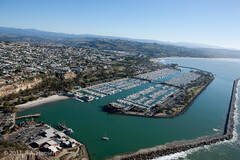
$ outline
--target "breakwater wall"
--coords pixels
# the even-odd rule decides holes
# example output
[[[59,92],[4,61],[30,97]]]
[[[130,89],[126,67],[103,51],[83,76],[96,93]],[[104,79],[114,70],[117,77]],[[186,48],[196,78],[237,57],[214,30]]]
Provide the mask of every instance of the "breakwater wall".
[[[109,160],[142,160],[151,159],[180,152],[186,151],[193,148],[214,144],[221,141],[229,140],[233,137],[234,121],[234,115],[236,107],[237,91],[238,83],[240,79],[238,79],[234,81],[233,86],[231,98],[230,102],[227,116],[223,135],[219,135],[205,136],[201,137],[191,140],[185,140],[173,142],[162,145],[156,146],[151,148],[141,149],[137,151],[115,156],[108,159]]]
[[[227,135],[231,137],[231,138],[233,137],[234,121],[234,113],[236,105],[237,102],[236,102],[238,94],[237,96],[237,90],[238,84],[240,80],[240,78],[236,80],[235,80],[233,84],[233,86],[231,98],[229,107],[226,121],[224,131],[224,135]]]

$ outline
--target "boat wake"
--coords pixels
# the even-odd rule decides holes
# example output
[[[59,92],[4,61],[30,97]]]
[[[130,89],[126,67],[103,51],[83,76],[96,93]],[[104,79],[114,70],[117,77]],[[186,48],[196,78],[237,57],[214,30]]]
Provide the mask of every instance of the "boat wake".
[[[176,153],[165,156],[159,157],[151,160],[174,160],[183,159],[187,160],[187,157],[188,155],[201,150],[210,150],[212,147],[223,144],[232,144],[237,142],[238,138],[237,127],[239,123],[239,113],[238,104],[239,94],[238,92],[240,84],[240,81],[238,81],[238,82],[235,95],[236,97],[235,105],[234,118],[233,139],[232,137],[232,139],[219,142],[215,143],[216,144],[207,145],[195,148],[190,149],[186,151]]]

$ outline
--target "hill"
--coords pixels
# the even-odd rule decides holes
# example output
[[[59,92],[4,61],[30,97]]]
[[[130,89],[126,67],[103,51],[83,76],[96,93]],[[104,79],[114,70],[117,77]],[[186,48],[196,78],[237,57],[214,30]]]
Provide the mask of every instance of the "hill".
[[[14,28],[0,27],[0,40],[4,41],[19,42],[28,42],[33,44],[42,45],[50,44],[59,45],[64,45],[76,47],[91,48],[95,48],[101,50],[107,50],[122,51],[130,53],[138,54],[138,53],[152,56],[157,57],[169,57],[173,56],[186,57],[216,58],[240,58],[240,51],[238,50],[225,49],[213,48],[206,48],[188,47],[192,45],[182,46],[178,44],[174,45],[173,43],[154,41],[155,40],[145,40],[124,38],[118,37],[106,36],[102,36],[86,34],[79,35],[77,34],[68,34],[52,32],[48,32],[32,29],[20,29]]]

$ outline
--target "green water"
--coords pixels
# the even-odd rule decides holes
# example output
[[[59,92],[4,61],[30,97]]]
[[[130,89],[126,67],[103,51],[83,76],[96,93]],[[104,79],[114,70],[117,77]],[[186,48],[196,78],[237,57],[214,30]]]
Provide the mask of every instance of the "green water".
[[[23,112],[18,114],[40,113],[43,115],[40,119],[53,126],[56,126],[58,122],[63,122],[75,131],[72,137],[86,145],[90,155],[91,159],[96,159],[98,160],[118,154],[136,150],[170,142],[177,140],[188,139],[192,139],[200,136],[217,134],[213,130],[213,128],[219,128],[223,132],[225,121],[230,100],[233,80],[240,77],[240,70],[236,69],[240,67],[240,61],[233,60],[219,60],[197,59],[168,59],[167,62],[172,62],[187,66],[194,67],[209,71],[215,74],[215,79],[197,99],[193,103],[189,109],[182,115],[171,119],[159,119],[108,114],[102,111],[103,106],[107,103],[126,96],[147,87],[152,84],[145,84],[142,86],[110,96],[105,97],[102,99],[88,103],[83,103],[70,99],[40,106]],[[189,155],[187,159],[202,159],[203,156],[206,159],[205,155],[209,154],[211,160],[213,159],[211,154],[206,151],[199,151]],[[112,139],[109,141],[102,141],[101,136],[107,136]],[[240,156],[240,154],[237,150],[237,155]],[[215,154],[219,154],[217,150]]]

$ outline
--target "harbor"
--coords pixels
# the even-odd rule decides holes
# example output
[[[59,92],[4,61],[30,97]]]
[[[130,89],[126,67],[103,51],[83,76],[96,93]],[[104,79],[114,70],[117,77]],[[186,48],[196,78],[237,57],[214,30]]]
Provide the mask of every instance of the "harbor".
[[[149,109],[157,104],[164,102],[167,98],[177,92],[178,92],[179,89],[172,87],[164,85],[166,86],[164,86],[160,84],[157,84],[146,89],[131,95],[130,95],[123,99],[122,100],[120,99],[116,100],[118,101],[116,102],[126,106],[136,105],[139,107]]]
[[[165,68],[163,69],[138,75],[135,77],[130,78],[126,78],[105,83],[92,86],[85,88],[81,88],[76,90],[72,93],[68,93],[68,97],[74,97],[74,99],[83,102],[89,102],[100,99],[106,96],[113,95],[130,89],[135,88],[148,83],[152,83],[157,84],[138,93],[129,96],[122,100],[117,100],[117,102],[125,105],[129,105],[133,104],[141,107],[150,108],[155,105],[162,102],[177,91],[180,86],[185,85],[199,78],[198,74],[191,72],[187,72],[183,69],[177,68]],[[135,96],[141,97],[137,94],[143,95],[144,94],[149,94],[146,92],[152,92],[150,96],[144,97],[139,98],[141,99],[133,98],[130,97],[137,97]],[[144,104],[141,102],[146,101]],[[178,82],[180,84],[175,84]],[[186,82],[183,81],[186,80]],[[167,91],[170,90],[170,92]]]
[[[195,139],[191,140],[176,141],[171,143],[167,143],[167,144],[154,147],[140,150],[132,153],[115,156],[107,160],[128,160],[135,159],[142,160],[151,159],[176,153],[181,152],[195,148],[203,146],[215,144],[215,143],[223,141],[232,139],[233,137],[233,130],[236,122],[234,122],[234,114],[236,114],[235,109],[236,111],[236,106],[238,94],[238,86],[240,79],[236,79],[233,84],[231,99],[229,104],[229,108],[225,124],[224,132],[222,135],[206,136],[199,137]]]
[[[160,119],[131,116],[125,116],[113,114],[108,114],[102,111],[102,107],[106,104],[110,102],[125,98],[128,96],[148,88],[152,86],[152,84],[147,83],[141,86],[120,92],[116,94],[106,96],[90,102],[82,102],[71,99],[44,105],[19,113],[21,115],[37,113],[41,113],[41,117],[39,119],[53,126],[57,126],[59,122],[65,121],[68,127],[73,129],[74,133],[70,136],[86,145],[91,159],[103,159],[112,157],[112,156],[134,151],[144,148],[149,148],[180,140],[188,140],[195,139],[199,137],[223,134],[230,98],[231,100],[232,82],[240,73],[232,67],[228,69],[222,66],[222,60],[183,60],[179,60],[179,61],[190,66],[194,66],[194,63],[198,64],[201,69],[210,71],[216,76],[212,83],[200,94],[185,113],[172,119]],[[238,151],[237,147],[232,148],[227,145],[220,145],[219,147],[211,149],[211,153],[204,149],[195,154],[193,153],[188,156],[193,160],[200,155],[215,153],[226,151],[233,160],[235,156],[231,154],[232,152],[236,153]],[[230,62],[233,65],[229,65],[228,61],[225,61],[223,65],[236,66],[237,62]],[[106,141],[101,140],[101,137],[106,136],[106,132],[110,140]],[[217,153],[214,157],[222,160],[226,158],[226,156],[218,156]],[[219,128],[220,132],[215,132],[212,128]],[[218,101],[212,101],[216,96],[217,94]],[[214,62],[214,64],[208,62]]]
[[[174,69],[170,68],[166,68],[159,70],[147,73],[142,74],[132,78],[126,78],[85,88],[81,88],[75,87],[78,89],[71,93],[68,93],[68,96],[73,98],[81,103],[90,103],[99,101],[110,96],[114,96],[133,89],[138,88],[142,88],[136,91],[120,99],[117,99],[108,104],[104,106],[104,111],[111,113],[119,113],[127,115],[141,116],[148,117],[173,117],[183,112],[188,106],[207,86],[214,78],[208,74],[204,74],[201,72],[197,72],[193,70],[183,70],[177,67]],[[74,130],[66,126],[65,123],[58,123],[57,128],[63,133],[67,135],[74,135]],[[200,89],[195,89],[190,100],[187,102],[182,103],[181,101],[185,98],[187,91],[198,87]],[[18,116],[18,119],[33,118],[40,117],[41,114],[37,113],[38,114],[33,114],[21,116]],[[102,136],[101,141],[110,141],[110,138],[107,136]],[[56,151],[62,148],[57,148]]]
[[[214,78],[213,75],[205,72],[192,70],[183,73],[176,76],[172,76],[170,79],[166,80],[167,76],[173,75],[177,72],[181,72],[181,69],[176,68],[175,70],[171,69],[163,69],[161,70],[143,74],[138,76],[142,79],[144,78],[152,83],[152,86],[145,89],[136,93],[130,95],[122,99],[117,99],[117,101],[108,104],[104,106],[104,110],[109,113],[114,113],[119,114],[141,116],[148,117],[171,118],[175,116],[179,115],[184,112],[200,93],[211,83]],[[161,78],[165,79],[165,82],[158,82]]]
[[[89,87],[75,91],[73,95],[75,98],[75,99],[80,101],[81,102],[88,102],[102,98],[108,95],[111,95],[116,94],[120,92],[134,88],[146,83],[148,82],[146,81],[130,78],[125,78],[123,79],[114,81]]]
[[[135,77],[137,78],[150,81],[151,82],[161,79],[164,79],[168,77],[169,76],[181,71],[180,69],[164,68],[165,69],[155,71],[148,73],[142,74]]]

